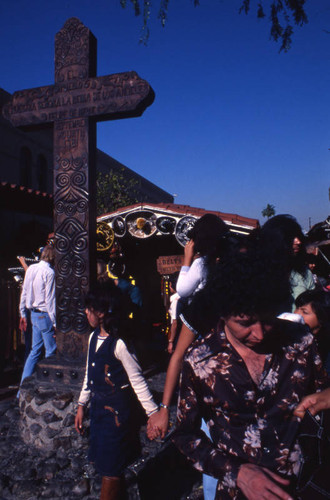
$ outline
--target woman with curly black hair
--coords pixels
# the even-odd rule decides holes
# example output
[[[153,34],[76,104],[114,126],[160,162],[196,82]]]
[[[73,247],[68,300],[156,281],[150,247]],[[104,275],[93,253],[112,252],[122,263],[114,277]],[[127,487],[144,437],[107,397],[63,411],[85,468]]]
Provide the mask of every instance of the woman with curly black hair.
[[[291,295],[292,295],[291,304],[291,309],[295,310],[294,301],[300,294],[306,290],[311,290],[315,288],[313,276],[307,265],[307,260],[305,246],[305,237],[302,231],[301,227],[293,216],[286,214],[282,214],[273,217],[264,224],[260,231],[260,238],[263,246],[268,252],[270,263],[274,260],[283,259],[282,263],[283,269],[286,269],[290,277]]]
[[[244,498],[251,500],[266,498],[291,500],[300,474],[303,455],[309,459],[299,440],[300,422],[293,413],[299,402],[307,395],[328,387],[328,381],[320,360],[313,337],[305,325],[277,318],[290,293],[289,275],[281,267],[281,259],[269,266],[269,256],[256,243],[256,247],[222,260],[202,290],[195,295],[189,307],[202,326],[208,316],[220,319],[219,325],[202,338],[196,341],[183,360],[176,426],[172,441],[189,460],[197,470],[216,478],[217,486],[211,498],[225,500]],[[207,424],[210,438],[200,426],[202,418]],[[318,464],[312,462],[313,474]]]

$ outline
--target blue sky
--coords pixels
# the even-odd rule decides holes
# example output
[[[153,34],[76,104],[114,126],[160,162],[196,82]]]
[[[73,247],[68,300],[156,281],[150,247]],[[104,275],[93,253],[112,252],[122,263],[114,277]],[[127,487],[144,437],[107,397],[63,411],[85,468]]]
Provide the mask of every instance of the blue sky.
[[[276,213],[290,213],[295,215],[304,228],[323,220],[330,214],[328,190],[330,183],[330,35],[330,0],[307,0],[308,24],[301,28],[296,27],[291,50],[287,53],[279,53],[279,45],[269,39],[270,24],[265,20],[257,20],[253,11],[247,16],[238,14],[240,0],[200,0],[200,6],[195,8],[191,0],[170,0],[167,26],[162,28],[157,18],[158,0],[154,0],[150,28],[150,38],[147,46],[138,43],[142,19],[135,17],[129,1],[126,10],[121,9],[118,0],[28,0],[2,1],[0,8],[0,49],[1,71],[0,86],[9,92],[54,83],[54,37],[69,17],[75,16],[91,29],[98,41],[98,75],[134,70],[151,84],[156,94],[155,103],[139,118],[98,124],[98,147],[172,194],[176,194],[177,203],[238,214],[263,220],[261,210],[269,203],[275,205]]]

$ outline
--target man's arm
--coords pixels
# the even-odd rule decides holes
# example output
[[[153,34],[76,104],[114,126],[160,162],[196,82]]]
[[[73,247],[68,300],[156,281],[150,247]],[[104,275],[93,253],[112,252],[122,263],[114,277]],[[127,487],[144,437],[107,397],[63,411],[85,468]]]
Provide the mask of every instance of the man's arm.
[[[56,313],[55,290],[55,274],[53,270],[51,272],[47,272],[45,279],[45,302],[47,311],[50,318],[54,326],[56,325]]]
[[[23,283],[22,288],[20,300],[19,309],[20,317],[26,320],[26,305],[27,289],[27,285],[28,281],[30,278],[30,272],[29,268],[26,272]]]

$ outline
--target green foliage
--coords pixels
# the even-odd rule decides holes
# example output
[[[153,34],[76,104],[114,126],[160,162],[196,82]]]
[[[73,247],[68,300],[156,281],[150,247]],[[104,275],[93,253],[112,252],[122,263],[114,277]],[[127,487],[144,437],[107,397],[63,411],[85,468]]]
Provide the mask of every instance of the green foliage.
[[[128,178],[124,175],[125,170],[121,169],[118,173],[111,169],[106,175],[100,172],[97,175],[97,215],[100,215],[117,210],[118,208],[137,203],[139,201],[143,201],[139,195],[139,183],[136,179]]]
[[[281,41],[280,51],[288,51],[291,46],[293,31],[293,24],[302,26],[308,22],[307,16],[304,7],[306,0],[258,0],[256,15],[260,19],[267,17],[265,11],[269,9],[269,18],[271,25],[270,36],[275,42]],[[151,13],[151,0],[130,0],[129,2],[132,6],[137,17],[142,14],[143,20],[143,24],[140,38],[140,42],[147,44],[150,32],[148,26]],[[170,0],[159,0],[159,4],[158,17],[163,27],[165,26],[168,14],[168,9]],[[239,12],[247,14],[250,12],[251,4],[255,0],[243,0]],[[201,0],[190,0],[196,8],[199,4]],[[127,0],[120,0],[121,7],[125,8],[127,4]]]
[[[266,208],[263,209],[262,212],[261,211],[263,217],[267,217],[267,219],[275,215],[275,206],[270,204],[267,204]]]

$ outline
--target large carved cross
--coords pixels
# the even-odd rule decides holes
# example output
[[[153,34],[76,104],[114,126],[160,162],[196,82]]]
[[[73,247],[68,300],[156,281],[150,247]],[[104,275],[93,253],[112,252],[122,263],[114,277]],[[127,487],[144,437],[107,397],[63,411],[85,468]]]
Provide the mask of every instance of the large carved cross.
[[[94,275],[96,255],[96,192],[95,170],[96,148],[96,121],[111,120],[139,116],[153,102],[154,93],[150,86],[134,72],[121,73],[96,78],[96,40],[88,28],[75,18],[70,18],[55,36],[55,84],[48,86],[14,92],[11,102],[4,107],[3,114],[15,126],[54,125],[54,211],[56,296],[57,306],[57,343],[60,354],[69,359],[77,359],[83,357],[86,346],[86,336],[80,335],[89,330],[83,307],[83,294],[89,287]]]

